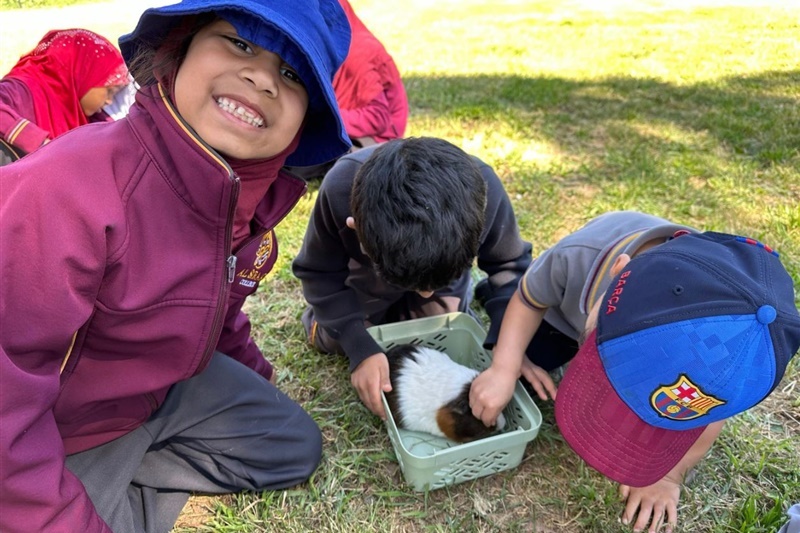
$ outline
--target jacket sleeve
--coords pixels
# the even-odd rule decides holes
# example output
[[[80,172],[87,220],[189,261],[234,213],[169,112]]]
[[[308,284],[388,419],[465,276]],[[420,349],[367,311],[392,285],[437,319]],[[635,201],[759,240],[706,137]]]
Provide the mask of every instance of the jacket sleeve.
[[[383,351],[367,331],[364,323],[365,317],[357,295],[346,283],[349,273],[350,253],[345,239],[350,239],[350,246],[358,246],[354,231],[346,226],[346,219],[349,215],[349,200],[352,181],[360,165],[351,155],[339,160],[323,180],[308,225],[302,246],[292,265],[295,276],[301,280],[305,300],[313,307],[317,323],[337,340],[350,361],[350,371],[354,370],[362,361],[372,355]]]
[[[487,202],[484,235],[478,254],[478,267],[487,273],[490,290],[490,296],[484,304],[491,323],[483,346],[491,349],[496,342],[504,313],[509,301],[531,261],[531,244],[521,238],[515,215],[510,201],[501,181],[489,166],[478,161],[482,173],[487,183]]]
[[[0,471],[0,531],[66,531],[111,532],[97,513],[80,480],[65,468],[65,449],[52,411],[60,390],[61,366],[72,348],[77,332],[90,317],[106,265],[107,249],[104,223],[100,222],[102,209],[85,197],[93,195],[70,183],[65,183],[58,171],[39,157],[41,150],[26,159],[4,168],[0,198],[0,346]],[[91,190],[95,183],[88,183],[86,188]]]
[[[41,146],[49,137],[49,132],[39,127],[31,121],[36,117],[31,96],[27,86],[19,80],[6,78],[0,81],[0,135],[5,142],[26,153],[30,153]]]
[[[42,145],[44,141],[50,138],[48,132],[40,128],[25,118],[21,116],[11,107],[0,101],[0,134],[7,143],[18,148],[27,153],[31,152]]]
[[[268,380],[272,378],[273,368],[271,364],[264,356],[251,337],[251,324],[249,318],[242,309],[245,298],[231,296],[231,300],[227,311],[226,318],[219,341],[217,345],[217,350],[237,360],[263,376]]]

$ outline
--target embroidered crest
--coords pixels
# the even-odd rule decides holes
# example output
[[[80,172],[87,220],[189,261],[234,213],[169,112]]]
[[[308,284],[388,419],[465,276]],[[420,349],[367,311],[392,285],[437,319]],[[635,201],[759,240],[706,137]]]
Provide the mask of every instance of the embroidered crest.
[[[703,393],[701,389],[690,381],[687,376],[682,374],[675,383],[657,389],[651,396],[651,404],[661,416],[678,421],[694,419],[707,414],[714,407],[725,404],[726,402],[707,394]]]
[[[254,262],[254,266],[257,270],[263,267],[272,252],[273,246],[272,233],[270,230],[263,238],[256,252],[256,256]]]

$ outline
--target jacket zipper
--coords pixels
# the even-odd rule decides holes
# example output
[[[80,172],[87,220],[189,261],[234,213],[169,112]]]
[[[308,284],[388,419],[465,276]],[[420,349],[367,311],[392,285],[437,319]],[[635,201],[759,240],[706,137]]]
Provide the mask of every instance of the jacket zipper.
[[[150,407],[151,413],[158,409],[159,405],[155,397],[152,393],[148,392],[144,394],[144,395]]]
[[[233,189],[227,215],[225,249],[228,254],[226,261],[225,278],[222,285],[220,299],[215,314],[211,330],[211,340],[217,338],[224,321],[223,310],[226,306],[230,286],[235,279],[235,274],[237,258],[232,249],[233,216],[238,199],[240,180],[234,172],[230,170],[230,177],[233,182]],[[206,365],[212,356],[217,345],[209,342],[197,371],[195,374],[199,373]],[[268,231],[274,231],[274,227],[287,216],[299,201],[302,195],[301,194],[292,202],[278,220]]]
[[[213,355],[219,333],[224,322],[224,310],[226,306],[230,286],[235,277],[236,256],[232,252],[232,246],[233,216],[238,199],[240,183],[239,178],[231,171],[229,176],[233,183],[226,221],[224,250],[227,255],[219,297],[214,317],[210,331],[208,344],[195,374],[199,373],[206,367],[208,362]]]
[[[163,86],[159,84],[159,92],[169,112],[186,133],[220,165],[227,171],[228,177],[232,182],[232,189],[226,219],[224,251],[227,255],[221,287],[213,321],[209,334],[209,342],[193,375],[197,374],[204,369],[214,352],[218,338],[224,320],[223,311],[226,307],[229,286],[233,282],[235,275],[236,256],[232,254],[232,246],[233,216],[238,199],[240,183],[239,179],[230,166],[216,151],[198,136],[194,132],[177,112],[169,99]]]
[[[235,254],[231,254],[227,260],[227,280],[229,284],[233,282],[235,278],[235,271],[237,262],[237,258]]]

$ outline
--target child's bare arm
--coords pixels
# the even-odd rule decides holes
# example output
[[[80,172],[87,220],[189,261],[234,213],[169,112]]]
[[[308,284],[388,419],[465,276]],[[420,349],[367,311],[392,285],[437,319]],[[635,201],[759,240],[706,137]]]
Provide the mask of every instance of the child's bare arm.
[[[470,392],[470,403],[473,414],[488,426],[494,425],[498,415],[511,399],[516,382],[520,375],[526,349],[538,328],[546,310],[533,308],[523,302],[517,291],[510,300],[504,315],[497,344],[494,349],[492,365],[474,380]],[[555,391],[551,380],[550,387]]]
[[[621,518],[624,524],[630,524],[636,515],[636,520],[633,524],[634,531],[642,531],[650,524],[648,532],[653,533],[659,531],[662,525],[666,524],[665,532],[670,533],[677,524],[677,509],[680,493],[680,487],[688,471],[702,459],[711,447],[722,429],[725,421],[719,421],[709,425],[690,449],[673,469],[659,481],[647,487],[631,487],[624,485],[620,485],[620,493],[626,505]]]

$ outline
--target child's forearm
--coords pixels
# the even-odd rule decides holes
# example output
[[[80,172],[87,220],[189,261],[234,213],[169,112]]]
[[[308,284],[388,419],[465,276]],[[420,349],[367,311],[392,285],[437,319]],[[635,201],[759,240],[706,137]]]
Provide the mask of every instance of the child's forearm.
[[[724,425],[724,420],[722,420],[708,425],[702,434],[679,462],[665,477],[677,483],[682,483],[688,471],[697,464],[699,463],[709,450],[720,433]]]
[[[517,291],[510,300],[504,315],[497,343],[494,349],[492,366],[501,369],[512,371],[518,376],[520,372],[523,356],[534,335],[538,329],[545,313],[546,309],[533,308],[525,304],[521,299]]]

